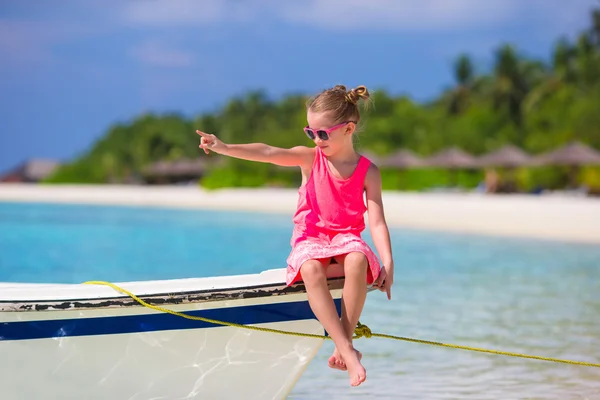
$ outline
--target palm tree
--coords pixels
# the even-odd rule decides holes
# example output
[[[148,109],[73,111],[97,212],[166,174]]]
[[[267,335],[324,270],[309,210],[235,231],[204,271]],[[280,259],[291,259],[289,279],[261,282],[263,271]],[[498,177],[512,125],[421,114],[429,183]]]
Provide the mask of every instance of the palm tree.
[[[455,64],[455,77],[458,83],[463,86],[466,86],[471,83],[473,79],[474,71],[472,63],[468,55],[463,54],[460,55]]]
[[[574,60],[575,50],[566,38],[559,40],[555,46],[553,54],[553,68],[555,77],[562,81],[573,81],[575,76]]]
[[[467,108],[468,104],[468,98],[472,89],[474,80],[474,70],[473,65],[469,56],[462,53],[454,63],[454,75],[457,83],[457,87],[449,93],[449,102],[448,111],[452,114],[459,114]]]
[[[522,74],[518,57],[513,47],[509,45],[505,45],[498,50],[496,54],[494,73],[495,77],[494,98],[494,106],[497,108],[506,107],[513,122],[518,126],[522,126],[522,120],[521,105],[525,97],[527,89]]]
[[[596,46],[596,47],[600,49],[600,9],[595,9],[592,13],[592,23],[591,32],[590,32]]]
[[[529,113],[545,99],[549,97],[566,84],[574,82],[576,78],[576,73],[574,61],[575,57],[575,50],[568,40],[564,38],[556,42],[552,57],[552,70],[539,84],[532,88],[524,100],[523,105],[523,110],[525,114]]]
[[[584,91],[588,89],[600,79],[600,53],[594,46],[592,36],[586,33],[583,33],[579,36],[575,50],[575,61],[577,73],[577,78],[579,86]]]
[[[541,82],[547,76],[546,67],[540,62],[525,60],[521,60],[512,46],[508,45],[503,45],[496,53],[494,73],[493,104],[496,109],[505,109],[508,113],[510,118],[520,132],[523,126],[524,111],[523,107],[526,97],[531,89]],[[522,145],[523,134],[519,136],[517,145]]]

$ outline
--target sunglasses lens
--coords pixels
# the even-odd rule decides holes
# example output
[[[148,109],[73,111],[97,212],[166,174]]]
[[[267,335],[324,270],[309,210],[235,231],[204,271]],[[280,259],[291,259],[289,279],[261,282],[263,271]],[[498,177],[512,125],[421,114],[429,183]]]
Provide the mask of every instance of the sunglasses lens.
[[[304,129],[304,131],[308,137],[312,140],[316,139],[315,138],[315,135],[313,131],[310,129]]]
[[[316,132],[317,133],[320,139],[323,140],[328,140],[329,138],[329,136],[326,131],[320,130]]]

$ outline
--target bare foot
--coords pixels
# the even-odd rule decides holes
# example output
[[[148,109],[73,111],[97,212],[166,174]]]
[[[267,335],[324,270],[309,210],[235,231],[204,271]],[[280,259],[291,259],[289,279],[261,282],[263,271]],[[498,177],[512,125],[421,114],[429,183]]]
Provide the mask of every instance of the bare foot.
[[[366,380],[366,371],[360,361],[359,357],[359,353],[356,349],[352,349],[348,356],[344,358],[347,368],[350,379],[350,384],[353,386],[358,386]]]
[[[331,368],[346,371],[347,369],[346,365],[337,348],[338,347],[336,347],[332,355],[328,360],[328,366]],[[356,350],[358,354],[358,356],[359,362],[362,358],[362,354],[360,351]]]
[[[347,368],[343,359],[339,353],[337,347],[336,347],[332,355],[328,360],[328,364],[330,368],[336,369],[344,371],[348,369]]]

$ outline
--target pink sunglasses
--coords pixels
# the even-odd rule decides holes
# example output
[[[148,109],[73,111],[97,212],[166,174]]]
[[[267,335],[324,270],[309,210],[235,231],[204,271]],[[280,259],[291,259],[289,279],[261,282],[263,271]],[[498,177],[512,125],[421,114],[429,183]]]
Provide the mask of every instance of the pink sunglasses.
[[[346,125],[351,122],[356,123],[357,122],[352,121],[348,121],[339,124],[327,129],[323,130],[314,130],[308,127],[309,126],[304,127],[304,131],[308,137],[312,140],[314,140],[317,136],[322,140],[328,140],[330,136],[330,133],[335,130]]]

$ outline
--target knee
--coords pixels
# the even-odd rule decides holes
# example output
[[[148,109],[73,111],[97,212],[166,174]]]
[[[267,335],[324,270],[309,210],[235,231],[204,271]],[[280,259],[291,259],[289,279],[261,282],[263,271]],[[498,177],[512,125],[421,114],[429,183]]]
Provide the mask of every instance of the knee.
[[[363,253],[359,252],[353,252],[348,254],[345,258],[344,263],[344,272],[346,276],[352,275],[356,275],[365,276],[368,266],[368,261],[366,257]]]
[[[325,269],[322,264],[318,261],[314,260],[309,260],[302,264],[300,271],[301,271],[302,281],[312,281],[324,278],[326,278]]]

